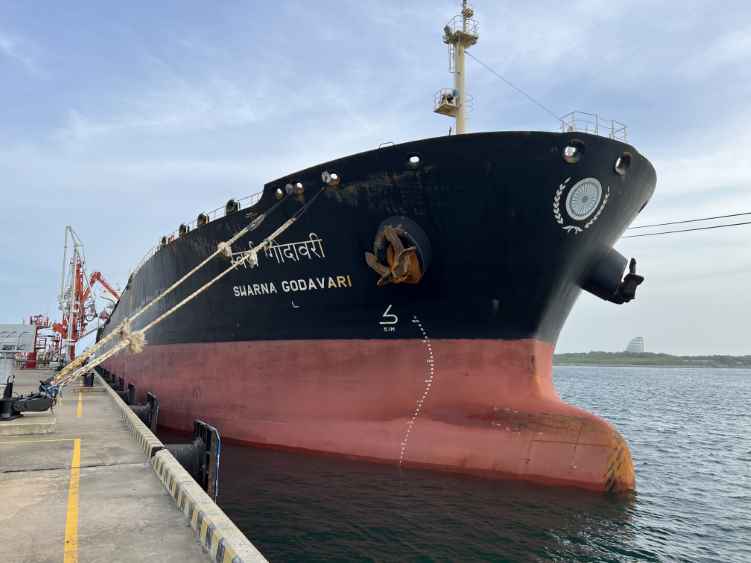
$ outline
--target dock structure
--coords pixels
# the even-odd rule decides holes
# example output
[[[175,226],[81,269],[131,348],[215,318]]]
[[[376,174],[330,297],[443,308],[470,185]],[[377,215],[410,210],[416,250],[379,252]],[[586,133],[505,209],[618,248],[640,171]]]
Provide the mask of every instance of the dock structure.
[[[192,479],[151,432],[134,417],[118,396],[97,376],[94,388],[70,385],[52,413],[31,413],[10,422],[0,422],[0,550],[4,561],[42,562],[61,561],[68,563],[92,561],[153,561],[186,563],[212,561],[229,563],[266,560]],[[40,380],[52,375],[49,370],[17,370],[15,392],[24,393],[36,390]]]

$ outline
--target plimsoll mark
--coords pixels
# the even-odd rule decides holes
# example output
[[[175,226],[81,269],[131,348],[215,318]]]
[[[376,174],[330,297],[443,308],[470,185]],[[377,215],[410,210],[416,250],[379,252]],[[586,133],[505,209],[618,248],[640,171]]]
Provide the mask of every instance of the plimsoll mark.
[[[425,387],[422,394],[418,399],[410,420],[408,421],[406,430],[401,443],[401,449],[399,463],[400,468],[405,460],[410,435],[421,412],[431,389],[435,376],[435,361],[431,344],[430,339],[423,325],[417,315],[413,315],[412,321],[418,328],[422,336],[422,341],[426,347],[427,357],[426,363],[427,367],[427,376],[424,381]]]

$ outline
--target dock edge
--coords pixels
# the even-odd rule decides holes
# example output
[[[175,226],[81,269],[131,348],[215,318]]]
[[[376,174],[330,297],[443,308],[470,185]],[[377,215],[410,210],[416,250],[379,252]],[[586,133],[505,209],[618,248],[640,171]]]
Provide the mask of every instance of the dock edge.
[[[165,447],[162,443],[117,394],[97,373],[96,382],[103,387],[117,405],[124,421],[146,456],[154,471],[175,502],[178,508],[188,520],[196,538],[209,555],[212,561],[219,563],[233,563],[266,562],[267,560],[211,498],[206,493]]]

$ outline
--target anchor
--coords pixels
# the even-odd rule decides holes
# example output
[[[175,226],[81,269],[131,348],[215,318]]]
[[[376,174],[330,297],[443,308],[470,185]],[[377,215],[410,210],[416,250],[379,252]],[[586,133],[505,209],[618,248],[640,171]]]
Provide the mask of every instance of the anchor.
[[[374,252],[365,252],[365,258],[367,265],[381,277],[376,284],[380,287],[392,283],[397,284],[401,283],[416,284],[422,279],[423,274],[416,246],[405,247],[400,235],[406,234],[404,231],[387,224],[377,235],[374,245]],[[381,263],[376,253],[383,245],[384,241],[388,241],[385,256],[388,266]]]

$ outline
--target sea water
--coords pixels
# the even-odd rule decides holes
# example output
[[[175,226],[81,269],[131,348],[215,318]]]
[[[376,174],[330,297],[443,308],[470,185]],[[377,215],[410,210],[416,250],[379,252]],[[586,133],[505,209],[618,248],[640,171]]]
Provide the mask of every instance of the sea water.
[[[751,370],[645,368],[555,367],[555,384],[564,400],[599,414],[616,425],[631,446],[637,474],[637,492],[615,496],[415,470],[328,457],[278,452],[226,445],[222,455],[220,505],[270,561],[742,561],[751,561]]]

